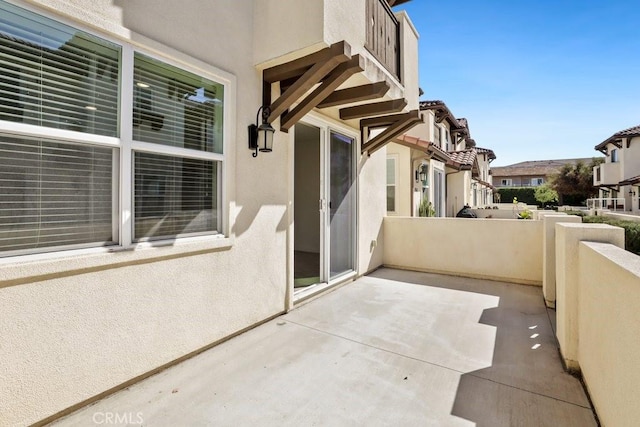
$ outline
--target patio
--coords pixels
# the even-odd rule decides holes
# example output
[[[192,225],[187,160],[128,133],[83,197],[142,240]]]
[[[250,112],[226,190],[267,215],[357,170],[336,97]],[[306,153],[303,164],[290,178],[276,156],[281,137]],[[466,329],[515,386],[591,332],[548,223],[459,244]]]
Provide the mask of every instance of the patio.
[[[264,426],[357,425],[528,426],[597,426],[594,415],[579,380],[563,372],[552,327],[555,312],[545,309],[540,287],[511,284],[383,268],[166,370],[58,421],[57,426],[84,426],[93,424],[163,426],[188,425],[260,425]]]

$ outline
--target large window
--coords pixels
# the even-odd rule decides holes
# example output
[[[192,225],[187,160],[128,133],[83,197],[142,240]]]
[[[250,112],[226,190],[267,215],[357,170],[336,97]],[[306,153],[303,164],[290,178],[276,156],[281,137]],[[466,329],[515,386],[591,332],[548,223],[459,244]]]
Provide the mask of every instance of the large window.
[[[220,201],[223,154],[223,119],[224,85],[211,79],[134,51],[132,46],[111,42],[0,0],[0,256],[74,248],[120,244],[125,246],[135,241],[200,234],[217,234],[221,229]]]

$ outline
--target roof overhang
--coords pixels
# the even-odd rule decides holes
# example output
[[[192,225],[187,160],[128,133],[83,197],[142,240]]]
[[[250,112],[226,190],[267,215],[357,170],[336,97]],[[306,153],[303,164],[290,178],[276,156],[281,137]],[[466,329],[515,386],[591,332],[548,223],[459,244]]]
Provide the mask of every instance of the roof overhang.
[[[640,184],[640,176],[634,176],[636,177],[629,178],[619,182],[618,185],[621,186],[632,185],[636,185]]]

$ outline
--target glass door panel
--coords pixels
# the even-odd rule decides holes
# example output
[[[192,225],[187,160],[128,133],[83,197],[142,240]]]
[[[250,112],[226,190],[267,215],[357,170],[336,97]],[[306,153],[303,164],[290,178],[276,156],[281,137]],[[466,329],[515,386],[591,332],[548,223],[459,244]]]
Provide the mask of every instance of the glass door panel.
[[[355,210],[356,206],[355,199],[356,194],[355,187],[355,143],[354,139],[331,131],[329,145],[329,222],[330,226],[329,245],[329,278],[333,279],[341,275],[355,270]]]

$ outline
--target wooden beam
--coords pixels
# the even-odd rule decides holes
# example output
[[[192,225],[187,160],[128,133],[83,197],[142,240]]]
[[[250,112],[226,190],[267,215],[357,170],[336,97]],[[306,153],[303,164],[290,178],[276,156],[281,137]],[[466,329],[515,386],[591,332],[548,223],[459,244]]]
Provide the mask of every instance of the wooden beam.
[[[396,120],[381,133],[366,143],[361,146],[361,152],[368,151],[370,154],[376,151],[394,138],[422,121],[422,117],[419,110],[413,110],[410,112],[399,115],[396,115]]]
[[[407,101],[404,99],[393,99],[395,100],[385,101],[344,108],[340,110],[340,119],[345,120],[356,119],[366,117],[375,116],[383,114],[395,113],[400,111],[407,105]]]
[[[339,65],[351,59],[346,53],[338,48],[334,48],[335,45],[331,47],[332,51],[332,56],[326,60],[315,64],[308,70],[291,86],[276,100],[270,106],[271,112],[267,122],[271,123],[279,116],[288,109],[300,98],[315,85],[332,71]]]
[[[397,114],[386,115],[377,117],[362,119],[360,122],[360,127],[362,131],[365,127],[370,128],[388,127],[405,117],[407,113],[401,113]]]
[[[390,86],[387,82],[383,81],[370,84],[363,85],[336,91],[331,94],[320,103],[316,108],[326,108],[351,103],[381,98],[383,96],[389,91]]]
[[[365,64],[364,58],[359,55],[355,55],[351,60],[341,64],[332,71],[330,75],[323,80],[322,84],[306,97],[292,110],[285,114],[281,120],[281,130],[286,131],[292,126],[296,124],[301,118],[314,108],[324,99],[351,76],[364,70]]]
[[[448,112],[445,110],[438,110],[436,114],[436,123],[440,123],[446,119],[448,115]]]
[[[408,122],[404,125],[400,127],[390,135],[384,140],[379,142],[374,146],[369,146],[366,151],[370,155],[374,153],[385,146],[387,143],[392,142],[393,138],[401,134],[405,133],[412,128],[421,122],[421,120],[413,120]]]
[[[319,51],[298,59],[263,70],[263,80],[269,83],[273,83],[302,76],[308,70],[315,65],[329,60],[339,52],[348,57],[351,56],[351,49],[349,44],[344,41],[341,41]]]

